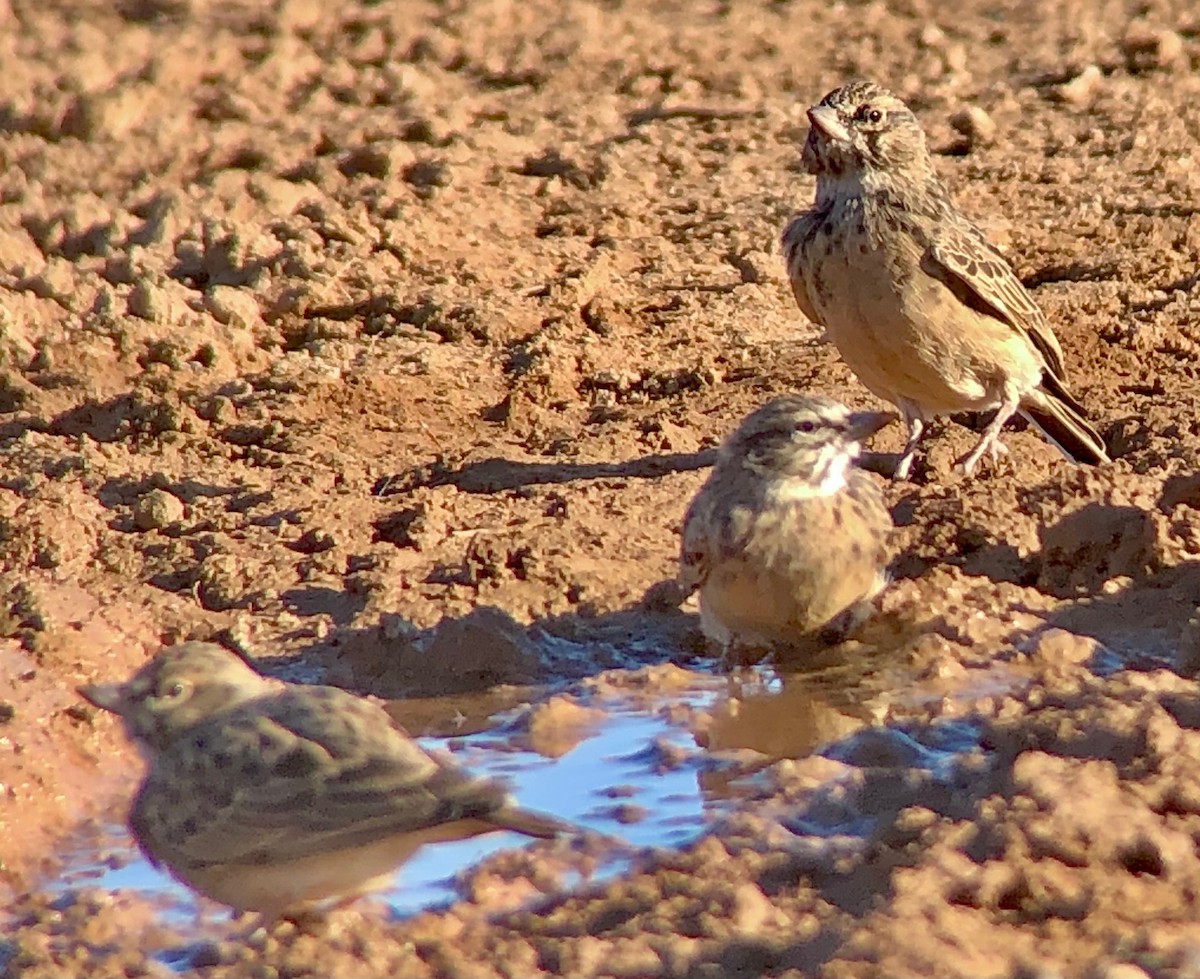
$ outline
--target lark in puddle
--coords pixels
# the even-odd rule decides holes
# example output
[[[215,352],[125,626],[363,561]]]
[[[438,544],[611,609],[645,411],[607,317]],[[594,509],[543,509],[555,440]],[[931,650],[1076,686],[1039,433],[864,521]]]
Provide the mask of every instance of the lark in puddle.
[[[886,584],[893,522],[874,478],[856,465],[863,441],[895,418],[888,412],[853,412],[831,399],[790,395],[776,398],[748,415],[722,443],[714,469],[689,506],[683,523],[679,577],[685,592],[698,591],[702,628],[707,636],[724,648],[727,660],[734,647],[777,648],[832,643],[849,634],[872,610],[871,602]]]
[[[216,644],[191,642],[165,649],[123,684],[94,684],[80,690],[92,704],[121,716],[127,732],[147,756],[148,766],[129,813],[129,824],[136,842],[150,860],[199,893],[238,910],[259,912],[264,920],[346,901],[389,883],[393,870],[423,845],[505,829],[544,839],[578,831],[554,817],[516,807],[500,783],[475,776],[419,747],[377,704],[335,687],[285,683],[264,678],[238,656]]]

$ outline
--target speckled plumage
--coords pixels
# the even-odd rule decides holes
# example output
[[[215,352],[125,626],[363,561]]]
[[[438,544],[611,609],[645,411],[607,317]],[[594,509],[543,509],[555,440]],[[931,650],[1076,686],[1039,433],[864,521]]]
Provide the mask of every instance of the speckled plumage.
[[[683,524],[679,580],[687,592],[698,590],[702,625],[707,635],[727,649],[732,644],[767,646],[802,644],[815,638],[837,639],[885,585],[893,523],[874,479],[855,465],[861,441],[895,417],[878,411],[853,413],[833,400],[790,395],[773,400],[747,416],[722,444],[714,469],[689,506]]]
[[[546,838],[570,829],[564,822],[515,807],[499,783],[474,777],[422,749],[403,733],[380,706],[337,688],[273,682],[259,675],[233,653],[213,644],[191,642],[164,650],[124,684],[94,685],[80,690],[93,704],[121,715],[128,733],[147,754],[148,768],[131,808],[129,827],[147,857],[199,892],[238,910],[258,911],[269,919],[311,903],[348,898],[387,883],[392,871],[421,845],[504,828]]]
[[[828,94],[810,113],[811,129],[803,151],[804,164],[818,177],[814,207],[794,217],[783,233],[782,244],[792,289],[801,311],[823,327],[849,367],[872,393],[898,406],[909,436],[896,475],[906,477],[927,420],[953,412],[997,410],[997,414],[973,450],[960,463],[970,473],[985,451],[1000,452],[999,430],[1015,412],[1024,415],[1074,462],[1108,462],[1104,443],[1066,387],[1060,346],[1041,312],[1001,254],[957,208],[935,172],[919,122],[904,103],[886,90],[867,82],[853,82]]]

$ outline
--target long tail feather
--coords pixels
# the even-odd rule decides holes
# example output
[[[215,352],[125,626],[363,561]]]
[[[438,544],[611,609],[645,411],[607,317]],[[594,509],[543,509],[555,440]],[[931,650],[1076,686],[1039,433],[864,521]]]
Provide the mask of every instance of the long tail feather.
[[[1077,463],[1096,465],[1111,461],[1104,442],[1095,428],[1087,421],[1079,404],[1058,379],[1047,373],[1042,388],[1037,389],[1021,401],[1020,413],[1032,424],[1070,460]]]
[[[490,813],[486,819],[498,828],[517,832],[529,836],[546,839],[578,834],[584,831],[580,827],[551,815],[510,805]]]

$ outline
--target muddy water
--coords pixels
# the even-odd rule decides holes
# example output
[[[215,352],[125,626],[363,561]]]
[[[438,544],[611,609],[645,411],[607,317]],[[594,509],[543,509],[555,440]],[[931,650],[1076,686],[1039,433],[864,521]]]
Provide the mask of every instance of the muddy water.
[[[449,750],[471,771],[504,779],[523,805],[557,814],[587,828],[625,840],[632,848],[683,845],[703,832],[708,815],[724,803],[706,799],[697,776],[704,764],[690,733],[659,710],[617,699],[600,703],[605,717],[564,755],[552,759],[517,745],[523,738],[513,729],[520,711],[493,713],[483,731],[467,736],[417,738],[424,747]],[[152,903],[177,926],[205,910],[205,904],[142,857],[121,825],[121,813],[116,811],[105,825],[82,828],[65,854],[66,866],[52,886],[62,891],[85,886],[110,890],[127,889]],[[395,886],[382,895],[397,917],[448,903],[455,897],[455,875],[498,850],[525,845],[529,840],[516,834],[498,833],[423,849],[398,871]],[[421,715],[460,717],[470,726],[472,697],[426,699],[421,706]],[[671,701],[701,710],[714,700],[715,692],[702,686]],[[628,860],[628,851],[601,868],[601,874],[617,873]],[[495,704],[495,695],[481,695],[480,702]],[[672,764],[663,765],[663,752],[671,753]]]
[[[614,681],[583,690],[573,701],[588,719],[565,741],[530,737],[532,711],[526,698],[545,701],[545,695],[514,687],[470,695],[394,702],[388,709],[428,748],[447,750],[468,770],[506,780],[522,805],[553,813],[599,833],[624,840],[630,846],[601,859],[593,877],[607,877],[627,869],[639,849],[688,845],[747,793],[747,777],[784,758],[801,758],[817,752],[842,760],[865,752],[897,757],[908,765],[936,769],[957,753],[974,747],[971,728],[960,726],[932,742],[919,743],[895,725],[894,716],[926,699],[905,662],[868,649],[862,649],[805,672],[785,672],[776,666],[740,670],[731,676],[677,672],[673,689],[621,690],[627,671],[613,671]],[[156,909],[160,920],[196,937],[213,934],[215,906],[199,899],[144,860],[124,830],[119,810],[105,824],[81,829],[67,853],[65,869],[47,886],[64,893],[83,886],[130,893]],[[529,842],[516,834],[498,833],[426,848],[398,870],[394,886],[381,895],[395,918],[446,905],[456,898],[458,876],[489,855]]]

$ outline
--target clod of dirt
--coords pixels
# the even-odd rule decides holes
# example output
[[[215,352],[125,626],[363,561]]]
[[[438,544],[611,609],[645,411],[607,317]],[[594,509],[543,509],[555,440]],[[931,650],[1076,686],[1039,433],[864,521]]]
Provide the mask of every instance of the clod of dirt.
[[[1095,639],[1058,628],[1051,628],[1040,634],[1030,654],[1031,661],[1051,667],[1057,664],[1081,665],[1086,663],[1094,657],[1101,645]]]
[[[1144,21],[1134,21],[1129,25],[1120,41],[1120,48],[1126,62],[1127,69],[1133,73],[1141,73],[1172,68],[1186,63],[1186,54],[1183,40],[1179,34],[1169,29],[1155,26]]]
[[[156,282],[153,277],[146,275],[135,281],[126,299],[126,308],[129,315],[155,323],[167,325],[178,322],[192,312],[188,303],[189,291],[181,284],[162,276]]]
[[[953,114],[950,119],[951,124],[966,140],[968,149],[990,145],[996,139],[997,125],[988,113],[979,106],[970,105]]]
[[[606,716],[604,711],[598,708],[581,706],[575,699],[568,696],[555,696],[531,709],[525,719],[526,740],[530,749],[546,757],[555,758],[563,756],[584,740],[593,735]]]
[[[445,161],[437,160],[419,160],[406,167],[403,172],[403,179],[417,190],[419,194],[427,195],[437,189],[449,186],[452,180],[452,173],[450,167]]]
[[[540,660],[536,646],[528,637],[525,629],[503,610],[494,607],[480,606],[458,619],[443,619],[435,631],[432,643],[425,656],[434,685],[441,690],[469,689],[503,683],[524,683],[536,681],[540,674]]]
[[[1140,577],[1156,564],[1156,533],[1150,515],[1135,507],[1091,502],[1067,514],[1056,522],[1039,530],[1042,559],[1039,587],[1056,594],[1069,595],[1080,591],[1097,589],[1103,582],[1118,576]]]
[[[138,500],[133,509],[133,520],[138,529],[145,531],[162,530],[178,523],[183,519],[185,510],[184,505],[176,496],[163,489],[153,489]]]
[[[418,551],[422,549],[420,539],[424,526],[424,509],[420,506],[403,508],[376,521],[374,540],[391,543],[398,547],[410,547]]]
[[[245,329],[249,329],[262,322],[261,310],[253,295],[242,289],[227,285],[215,285],[204,292],[204,306],[219,323]]]
[[[1200,474],[1173,475],[1164,482],[1158,505],[1164,510],[1170,510],[1180,505],[1185,504],[1196,509],[1200,509]]]
[[[94,558],[98,536],[91,507],[82,506],[67,493],[52,489],[46,496],[29,500],[12,514],[0,518],[0,566],[13,569],[41,568],[69,572],[86,564]]]
[[[1052,90],[1052,95],[1060,101],[1075,105],[1083,105],[1091,102],[1098,94],[1103,85],[1104,77],[1101,69],[1092,63],[1086,67],[1077,75],[1065,83],[1055,86]]]
[[[197,594],[204,607],[211,610],[220,611],[249,606],[253,601],[267,596],[263,586],[267,577],[268,562],[248,556],[225,553],[215,553],[204,559],[197,569]]]
[[[418,642],[403,629],[378,627],[360,632],[340,642],[338,660],[349,669],[353,685],[378,696],[393,699],[432,693],[455,693],[483,689],[498,684],[523,684],[537,681],[543,672],[538,650],[521,625],[505,612],[492,606],[478,606],[461,618],[443,618],[430,636]]]

